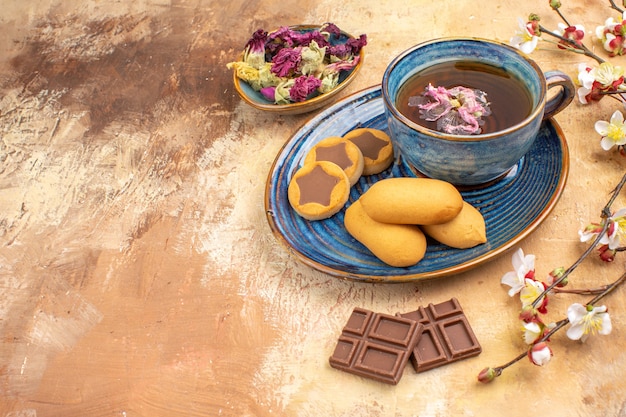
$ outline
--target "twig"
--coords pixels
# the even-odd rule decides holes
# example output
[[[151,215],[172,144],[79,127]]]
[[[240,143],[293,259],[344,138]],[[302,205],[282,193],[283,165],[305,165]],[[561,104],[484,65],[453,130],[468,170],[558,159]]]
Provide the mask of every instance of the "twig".
[[[557,287],[553,289],[553,293],[558,294],[566,294],[589,295],[593,295],[601,293],[607,289],[609,285],[605,285],[600,287],[592,289],[591,288],[587,289],[563,288]]]
[[[587,306],[592,306],[615,290],[619,286],[626,281],[626,271],[617,280],[612,283],[593,290],[566,290],[559,288],[555,290],[560,283],[579,266],[582,261],[592,252],[608,229],[610,222],[605,220],[602,230],[597,236],[593,243],[589,246],[576,262],[575,262],[557,279],[549,286],[536,298],[532,304],[534,309],[539,301],[551,291],[566,293],[565,292],[581,294],[595,294],[597,295],[586,303]],[[552,335],[569,323],[569,319],[565,318],[555,323],[553,327],[540,338],[533,342],[527,350],[503,365],[493,368],[485,368],[481,373],[486,372],[490,372],[490,376],[482,381],[489,382],[502,374],[503,370],[519,361],[528,355],[528,352],[537,344],[548,341]],[[611,217],[611,213],[610,208],[626,183],[626,173],[617,185],[611,192],[611,196],[609,200],[602,210],[601,217],[606,220]],[[623,246],[617,250],[626,250]]]
[[[614,0],[609,0],[609,2],[611,6],[611,8],[621,13],[622,13],[625,11],[619,7],[615,4]]]
[[[610,208],[613,203],[621,191],[621,190],[626,184],[626,174],[625,174],[615,188],[611,191],[612,195],[612,196],[606,205],[603,210],[603,215],[606,218],[610,217],[611,213],[610,212]]]
[[[549,286],[536,298],[532,304],[533,307],[536,307],[540,300],[571,274],[596,247],[607,231],[610,225],[609,221],[605,221],[601,231],[596,237],[592,244],[588,246],[585,251],[576,262],[569,267],[564,273]],[[610,208],[626,183],[626,175],[625,173],[618,185],[612,190],[612,196],[602,210],[601,215],[602,219],[608,219],[611,215]]]
[[[520,354],[508,362],[495,368],[492,368],[494,373],[494,377],[500,376],[502,374],[503,370],[516,363],[528,355],[528,352],[533,346],[546,341],[559,330],[569,323],[569,319],[565,318],[555,323],[555,326],[548,331],[540,338],[531,344],[528,350]],[[586,305],[594,305],[603,298],[608,295],[626,280],[626,272],[612,284],[607,285],[603,291],[595,297],[586,303]]]
[[[561,13],[559,8],[554,8],[554,9],[556,12],[561,18],[567,26],[572,26],[568,21],[565,16]]]
[[[592,51],[583,44],[579,44],[572,40],[550,31],[541,25],[538,26],[542,34],[544,33],[548,35],[556,38],[560,40],[566,44],[564,45],[561,43],[558,44],[564,47],[567,47],[567,50],[585,55],[595,60],[599,63],[606,62],[602,58],[598,56]]]
[[[607,287],[606,290],[599,294],[587,303],[586,305],[594,305],[603,298],[609,294],[617,288],[622,282],[626,280],[626,273],[624,273],[619,279],[612,284]]]

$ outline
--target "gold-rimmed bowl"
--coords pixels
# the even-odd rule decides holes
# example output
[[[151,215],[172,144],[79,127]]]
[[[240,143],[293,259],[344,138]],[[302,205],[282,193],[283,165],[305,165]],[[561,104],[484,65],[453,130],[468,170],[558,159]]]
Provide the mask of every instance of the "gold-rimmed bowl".
[[[339,82],[334,89],[326,93],[316,93],[311,97],[304,101],[285,104],[278,104],[268,101],[259,91],[255,91],[249,84],[237,77],[236,71],[233,71],[233,80],[235,88],[241,99],[249,105],[257,109],[277,114],[286,115],[295,115],[310,112],[318,109],[335,101],[338,97],[339,93],[349,85],[353,81],[363,64],[364,58],[364,52],[362,47],[359,53],[359,62],[351,69],[340,72]],[[320,28],[320,25],[315,25],[306,24],[290,26],[290,29],[300,32],[306,32],[315,30]],[[340,43],[344,43],[349,39],[354,39],[354,36],[342,31],[338,39],[331,39],[331,43],[335,44]]]

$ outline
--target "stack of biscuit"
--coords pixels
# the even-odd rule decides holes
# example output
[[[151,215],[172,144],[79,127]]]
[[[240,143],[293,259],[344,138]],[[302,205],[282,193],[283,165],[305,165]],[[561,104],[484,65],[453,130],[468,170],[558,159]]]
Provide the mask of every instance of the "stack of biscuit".
[[[465,202],[457,189],[451,184],[440,180],[424,178],[386,178],[375,183],[345,210],[344,224],[349,234],[366,247],[383,262],[394,267],[405,267],[414,265],[424,258],[427,246],[426,235],[452,248],[467,249],[486,242],[486,234],[484,218],[476,208]],[[313,221],[329,218],[340,211],[348,201],[351,187],[364,175],[378,174],[390,166],[394,157],[391,141],[388,135],[381,130],[359,127],[342,136],[331,136],[317,143],[304,157],[302,167],[297,170],[289,183],[288,198],[293,209],[303,218]]]
[[[451,184],[440,180],[424,178],[388,178],[375,183],[356,201],[345,211],[344,224],[349,233],[366,247],[378,258],[390,266],[403,267],[415,265],[424,257],[427,245],[425,234],[441,243],[454,248],[465,249],[486,242],[486,231],[484,218],[476,208],[464,201],[458,190]]]
[[[359,128],[348,132],[344,137],[332,136],[324,139],[315,145],[304,157],[302,167],[296,171],[289,184],[288,191],[288,199],[294,210],[303,218],[314,221],[328,218],[340,211],[348,200],[350,188],[357,182],[362,175],[370,175],[380,173],[389,167],[393,160],[393,149],[390,139],[386,133],[380,130],[367,128]]]

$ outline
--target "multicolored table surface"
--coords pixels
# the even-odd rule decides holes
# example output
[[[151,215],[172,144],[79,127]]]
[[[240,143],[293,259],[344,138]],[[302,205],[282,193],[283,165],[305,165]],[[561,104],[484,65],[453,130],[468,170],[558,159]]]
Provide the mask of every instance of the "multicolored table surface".
[[[268,173],[282,148],[315,113],[288,116],[265,113],[246,105],[236,93],[227,63],[235,60],[254,30],[304,23],[332,22],[351,34],[368,34],[364,65],[356,78],[340,95],[340,99],[379,84],[387,64],[400,52],[421,41],[444,36],[476,36],[508,42],[518,28],[517,18],[537,12],[544,27],[556,28],[560,20],[547,1],[381,1],[237,0],[227,3],[212,1],[4,1],[0,18],[0,256],[0,417],[78,416],[419,416],[424,417],[546,414],[553,416],[626,416],[626,291],[621,286],[601,302],[609,307],[613,328],[610,335],[589,337],[586,342],[570,341],[562,330],[551,337],[552,361],[541,368],[525,359],[507,369],[489,386],[475,380],[482,368],[503,364],[526,350],[518,319],[519,299],[509,297],[500,277],[512,269],[511,256],[517,248],[536,256],[536,276],[543,277],[556,267],[572,265],[588,246],[579,240],[578,230],[598,219],[612,189],[626,172],[626,158],[602,150],[593,122],[608,119],[620,104],[608,98],[588,107],[575,102],[555,118],[568,144],[569,172],[563,193],[541,224],[511,249],[470,270],[432,279],[395,283],[345,280],[311,267],[285,248],[270,229],[264,205]],[[332,368],[328,360],[354,307],[386,314],[402,313],[457,298],[482,348],[481,354],[418,374],[408,365],[398,385],[383,384]],[[609,60],[595,36],[595,27],[620,16],[601,1],[563,0],[562,11],[572,24],[583,24],[596,53]],[[571,288],[593,288],[612,282],[624,273],[626,259],[621,252],[610,265],[592,255],[570,276]],[[595,62],[544,42],[531,55],[544,70],[561,69],[576,79],[579,62]],[[572,302],[587,302],[589,295],[552,294],[547,319],[561,320]],[[622,192],[613,207],[626,207],[626,192]],[[614,57],[610,62],[626,66],[626,58]]]

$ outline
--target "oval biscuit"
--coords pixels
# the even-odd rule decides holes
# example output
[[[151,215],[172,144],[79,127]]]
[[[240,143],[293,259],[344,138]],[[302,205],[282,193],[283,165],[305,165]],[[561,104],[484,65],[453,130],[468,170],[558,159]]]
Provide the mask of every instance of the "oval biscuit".
[[[371,186],[360,198],[364,209],[371,218],[377,221],[386,223],[424,225],[444,223],[449,221],[459,213],[463,206],[463,199],[459,191],[450,183],[436,179],[404,177],[400,178],[390,178],[379,181]]]
[[[454,248],[465,249],[473,247],[486,242],[486,228],[484,219],[481,213],[474,207],[465,201],[461,212],[454,218],[450,221],[442,224],[428,225],[422,226],[423,231],[428,235],[439,242]]]
[[[394,267],[408,267],[416,264],[424,257],[427,245],[425,236],[418,226],[392,224],[377,222],[367,215],[358,199],[345,211],[344,224],[347,231],[383,262]]]

